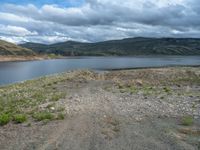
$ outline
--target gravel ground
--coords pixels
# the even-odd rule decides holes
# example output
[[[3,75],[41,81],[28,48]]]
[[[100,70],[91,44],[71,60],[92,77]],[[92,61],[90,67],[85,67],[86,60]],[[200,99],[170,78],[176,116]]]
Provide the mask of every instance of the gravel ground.
[[[180,150],[200,150],[200,68],[181,68],[171,68],[145,69],[122,71],[116,71],[97,73],[86,71],[79,71],[73,72],[74,77],[69,80],[63,81],[56,84],[56,88],[61,91],[67,93],[66,97],[57,101],[57,105],[62,105],[65,109],[66,118],[61,121],[41,122],[34,122],[30,124],[10,124],[0,127],[0,149],[21,150],[29,150],[33,149],[46,150],[53,150],[57,149],[62,150],[104,150],[102,149],[111,150],[167,150],[171,149]],[[183,125],[182,121],[185,116],[189,116],[193,119],[193,123],[187,126]]]

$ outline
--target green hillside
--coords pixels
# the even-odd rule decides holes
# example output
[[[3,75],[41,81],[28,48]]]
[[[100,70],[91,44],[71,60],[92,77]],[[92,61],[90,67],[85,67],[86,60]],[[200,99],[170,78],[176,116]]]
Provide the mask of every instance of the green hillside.
[[[145,38],[140,37],[136,38],[131,38],[119,40],[115,40],[95,43],[85,43],[70,41],[59,43],[49,45],[34,43],[27,43],[20,45],[22,46],[31,49],[36,52],[42,54],[47,53],[51,53],[63,55],[68,56],[107,56],[114,55],[118,56],[145,55],[200,55],[200,39],[190,38]]]
[[[12,43],[1,40],[0,41],[0,55],[23,55],[23,56],[28,55],[32,55],[36,54],[31,50],[20,46],[18,46]]]

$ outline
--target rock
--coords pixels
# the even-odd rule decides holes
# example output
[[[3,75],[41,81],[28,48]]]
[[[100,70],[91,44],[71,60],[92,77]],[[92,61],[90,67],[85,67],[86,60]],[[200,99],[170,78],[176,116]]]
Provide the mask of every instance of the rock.
[[[135,81],[136,85],[141,86],[143,85],[143,81],[141,80],[137,80]]]
[[[137,117],[134,119],[138,122],[142,121],[142,118],[138,117]]]
[[[55,110],[55,107],[50,107],[51,110]]]

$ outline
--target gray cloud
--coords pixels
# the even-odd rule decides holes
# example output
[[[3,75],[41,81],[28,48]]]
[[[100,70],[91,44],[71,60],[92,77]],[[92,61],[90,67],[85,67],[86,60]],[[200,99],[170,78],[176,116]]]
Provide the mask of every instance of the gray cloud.
[[[68,40],[73,40],[93,42],[98,41],[131,37],[138,36],[164,37],[162,36],[183,37],[200,37],[200,1],[196,0],[175,0],[134,0],[136,1],[128,0],[124,1],[120,0],[111,1],[105,0],[86,0],[85,4],[79,7],[64,8],[54,5],[44,5],[39,8],[29,3],[27,6],[8,4],[1,6],[0,11],[0,38],[1,38],[16,42],[27,41],[47,43],[51,43]]]

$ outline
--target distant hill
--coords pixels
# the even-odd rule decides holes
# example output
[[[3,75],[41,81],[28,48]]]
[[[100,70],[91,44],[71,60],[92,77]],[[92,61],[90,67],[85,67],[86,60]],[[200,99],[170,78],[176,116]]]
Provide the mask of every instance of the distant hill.
[[[0,41],[0,55],[24,55],[22,56],[29,55],[33,55],[36,53],[31,50],[17,45],[16,45],[12,43],[1,40]]]
[[[136,38],[131,38],[119,40],[106,41],[102,42],[94,43],[85,43],[70,41],[59,43],[49,45],[34,43],[27,43],[19,45],[30,49],[31,49],[36,52],[42,54],[47,53],[51,53],[63,55],[68,56],[107,56],[114,55],[119,56],[146,55],[200,55],[200,39],[190,38],[147,38],[140,37]]]

